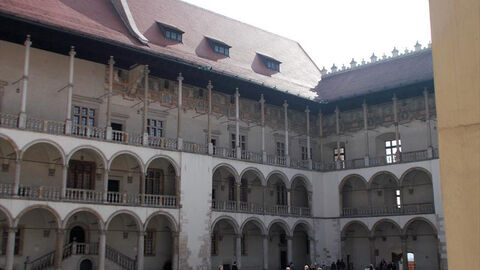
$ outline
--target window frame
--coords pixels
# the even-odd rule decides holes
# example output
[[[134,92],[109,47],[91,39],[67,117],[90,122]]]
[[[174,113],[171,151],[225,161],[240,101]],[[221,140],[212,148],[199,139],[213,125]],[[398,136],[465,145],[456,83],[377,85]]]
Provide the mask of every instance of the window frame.
[[[394,138],[393,140],[385,140],[383,145],[385,150],[385,159],[387,164],[391,164],[399,162],[399,156],[397,160],[397,152],[401,153],[402,151],[402,146],[401,139],[398,140],[398,144],[397,146],[397,142]]]
[[[155,246],[156,238],[156,231],[152,229],[148,229],[145,231],[144,240],[144,256],[152,257],[156,256],[156,244]],[[147,238],[149,234],[151,235],[150,244],[151,244],[150,247],[151,248],[150,252],[148,252],[149,250],[147,247],[148,243],[149,245]]]
[[[285,142],[281,141],[276,141],[276,152],[277,156],[281,157],[285,157]]]
[[[95,127],[97,122],[97,108],[81,104],[74,104],[72,107],[72,123],[75,125],[90,127]],[[85,124],[83,123],[82,119],[86,120]],[[89,114],[93,111],[93,115]],[[84,113],[84,110],[86,110],[86,113]]]
[[[165,122],[166,121],[155,118],[147,118],[147,132],[149,137],[154,137],[156,138],[165,137],[164,130]],[[153,130],[156,135],[151,135],[152,132]],[[152,124],[154,121],[155,125],[153,126]],[[160,136],[157,134],[160,133]]]

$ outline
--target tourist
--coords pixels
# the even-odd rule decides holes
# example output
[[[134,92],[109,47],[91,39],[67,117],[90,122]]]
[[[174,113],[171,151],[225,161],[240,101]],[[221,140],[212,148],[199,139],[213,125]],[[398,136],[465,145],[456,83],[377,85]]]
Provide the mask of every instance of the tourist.
[[[234,261],[232,266],[232,270],[238,270],[237,264],[236,261]]]
[[[330,270],[337,270],[337,267],[335,262],[332,262],[331,267],[330,265]]]

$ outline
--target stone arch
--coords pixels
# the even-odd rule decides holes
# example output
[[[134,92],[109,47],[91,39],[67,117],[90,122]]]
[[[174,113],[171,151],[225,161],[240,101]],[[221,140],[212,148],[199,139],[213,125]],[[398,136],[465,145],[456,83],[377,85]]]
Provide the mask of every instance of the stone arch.
[[[240,182],[240,178],[238,173],[236,169],[231,165],[226,163],[218,163],[212,170],[212,176],[218,169],[223,168],[225,168],[234,176],[235,180],[235,182],[239,183]]]
[[[0,212],[4,214],[9,227],[12,227],[13,225],[13,219],[11,214],[9,210],[3,206],[1,204],[0,207]]]
[[[275,219],[271,221],[267,228],[268,228],[268,232],[270,233],[272,227],[276,224],[277,224],[281,227],[282,227],[285,232],[285,233],[287,236],[291,236],[291,233],[292,231],[289,226],[284,220],[280,219]]]
[[[387,175],[391,176],[395,183],[398,188],[399,186],[399,180],[396,175],[391,172],[387,171],[380,171],[371,176],[371,177],[368,182],[368,188],[371,189],[374,181],[377,177],[384,174]]]
[[[60,228],[59,229],[63,228],[62,225],[60,215],[51,207],[47,205],[32,205],[22,210],[16,217],[14,221],[14,227],[17,227],[22,217],[27,213],[36,209],[42,209],[47,211],[52,214],[52,215],[55,219],[56,223],[56,228]]]
[[[252,223],[259,228],[262,234],[265,235],[268,233],[264,224],[259,218],[255,217],[250,217],[245,220],[240,227],[240,232],[244,232],[243,231],[245,227],[248,223]]]
[[[295,183],[297,179],[303,179],[297,181],[302,181],[308,192],[312,192],[312,184],[309,178],[303,174],[300,173],[293,176],[290,181],[290,188],[293,188],[294,181]]]
[[[66,164],[68,164],[75,153],[81,150],[90,150],[97,154],[100,158],[103,164],[102,164],[104,167],[105,169],[108,163],[107,159],[104,153],[99,149],[93,146],[89,145],[81,145],[71,150],[66,159]]]
[[[63,220],[62,223],[62,228],[66,228],[66,227],[68,224],[70,218],[76,214],[82,212],[86,212],[91,214],[95,216],[98,220],[100,229],[102,230],[106,228],[103,219],[99,213],[93,209],[86,207],[82,207],[73,210],[69,212]]]
[[[162,216],[166,218],[170,223],[171,227],[172,226],[171,230],[174,232],[178,232],[179,230],[178,224],[177,223],[175,219],[170,213],[160,210],[158,211],[157,211],[148,216],[144,224],[144,230],[146,230],[151,220],[152,219],[157,216]]]
[[[246,167],[240,174],[239,176],[240,182],[245,173],[249,172],[247,171],[252,171],[256,173],[259,177],[263,186],[266,186],[266,179],[262,172],[257,168],[253,167]]]
[[[213,232],[215,228],[216,225],[221,221],[225,221],[231,225],[234,230],[235,234],[239,234],[241,232],[239,231],[240,227],[235,219],[229,216],[223,215],[221,216],[220,216],[212,223],[211,228],[211,232]]]
[[[375,231],[377,227],[383,223],[389,223],[393,225],[398,231],[400,233],[402,233],[402,229],[399,224],[391,219],[387,218],[385,218],[378,220],[372,227],[371,231],[371,236],[375,236]]]
[[[145,168],[142,160],[139,155],[131,151],[127,150],[121,150],[112,155],[112,156],[108,162],[108,163],[107,167],[109,171],[111,167],[113,162],[115,159],[116,158],[122,155],[129,155],[131,156],[137,161],[140,168],[141,173],[144,174],[145,172]]]
[[[412,172],[416,171],[420,171],[426,173],[429,178],[430,182],[433,183],[432,178],[433,180],[431,172],[426,169],[422,167],[414,167],[407,169],[401,176],[399,181],[399,185],[402,186],[404,185],[404,181],[407,175]]]
[[[62,159],[62,164],[60,165],[66,165],[66,156],[64,151],[62,147],[57,143],[51,140],[45,139],[40,139],[30,142],[24,146],[20,152],[20,159],[23,159],[23,157],[26,151],[32,147],[32,146],[40,144],[47,144],[55,148],[60,154]]]
[[[144,169],[145,167],[145,171],[150,167],[151,163],[157,159],[164,159],[168,161],[173,167],[175,171],[176,176],[179,177],[180,175],[180,171],[179,166],[175,161],[175,160],[170,157],[166,155],[156,155],[152,157],[145,163]]]
[[[341,194],[343,189],[343,188],[346,182],[352,178],[355,177],[361,179],[364,184],[366,189],[369,185],[369,184],[366,179],[362,176],[358,174],[350,174],[346,176],[340,181],[339,187],[338,185],[339,191]]]
[[[268,174],[266,178],[267,184],[268,187],[268,183],[271,177],[275,175],[279,175],[281,180],[282,180],[286,188],[289,188],[290,186],[290,184],[288,178],[286,174],[278,170],[274,170]]]
[[[20,150],[16,143],[9,137],[3,134],[0,134],[0,140],[2,139],[6,141],[12,148],[15,153],[15,159],[18,159],[20,156]]]
[[[302,220],[297,220],[293,226],[292,227],[291,235],[292,235],[298,225],[299,226],[304,225],[306,227],[308,236],[311,238],[313,238],[313,229],[312,225],[305,220],[301,219]]]
[[[108,230],[110,223],[115,217],[121,215],[121,214],[125,214],[132,217],[134,220],[137,226],[138,230],[141,230],[143,227],[142,222],[139,216],[135,213],[129,210],[119,210],[111,214],[105,223],[105,229]]]
[[[402,230],[402,234],[405,235],[407,234],[408,227],[413,223],[418,221],[423,222],[430,226],[435,235],[438,235],[438,231],[435,225],[429,220],[423,217],[415,217],[407,221]]]
[[[371,232],[367,225],[361,221],[357,220],[353,220],[347,223],[342,227],[341,234],[343,236],[345,236],[345,230],[349,228],[351,226],[356,224],[360,226],[366,231],[368,235],[371,235]]]

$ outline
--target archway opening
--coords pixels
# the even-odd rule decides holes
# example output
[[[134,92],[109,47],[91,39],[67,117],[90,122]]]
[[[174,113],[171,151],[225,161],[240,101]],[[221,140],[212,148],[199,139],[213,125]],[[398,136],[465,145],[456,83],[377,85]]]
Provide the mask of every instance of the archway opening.
[[[122,203],[132,201],[130,199],[138,197],[136,195],[141,193],[141,185],[143,178],[140,161],[133,155],[124,153],[117,156],[112,160],[108,176],[107,191],[107,200],[112,203]]]
[[[265,212],[270,214],[279,215],[283,215],[288,214],[288,195],[286,186],[284,180],[281,175],[277,173],[270,176],[267,181],[267,191],[265,195],[265,208],[266,206]]]
[[[271,225],[269,232],[268,257],[269,269],[285,269],[288,263],[287,230],[278,222]]]
[[[295,226],[293,233],[292,240],[292,254],[294,265],[300,268],[305,265],[310,265],[311,261],[310,260],[310,252],[314,252],[310,250],[309,230],[307,226],[302,223]]]
[[[351,265],[351,269],[364,269],[369,266],[371,262],[370,245],[370,233],[367,227],[362,224],[357,222],[353,222],[346,226],[342,231],[342,256],[347,266]]]
[[[306,180],[302,177],[297,177],[292,181],[291,194],[291,198],[292,204],[291,209],[291,213],[297,215],[306,216],[310,216],[310,205],[311,195],[308,190]]]
[[[69,236],[69,243],[76,242],[81,243],[85,243],[86,241],[86,233],[84,228],[82,227],[77,225],[70,229]]]
[[[343,184],[340,191],[341,195],[341,201],[342,205],[341,207],[343,216],[350,216],[363,215],[368,213],[369,207],[367,186],[364,180],[358,176],[354,175],[344,180]]]
[[[235,176],[229,168],[225,166],[220,166],[222,167],[217,168],[213,174],[212,185],[212,208],[220,210],[228,210],[232,211],[237,209],[236,205],[237,195],[238,197],[237,190],[238,188],[236,183]]]
[[[384,260],[387,262],[391,262],[396,265],[397,269],[401,269],[403,256],[402,251],[401,236],[402,236],[400,228],[392,222],[387,220],[384,220],[377,224],[373,228],[374,246],[375,261],[377,264]]]
[[[177,205],[178,187],[175,167],[168,159],[159,157],[150,162],[146,171],[146,176],[144,182],[145,204],[162,205],[166,207],[174,207]]]
[[[111,220],[108,224],[106,236],[107,243],[106,250],[107,256],[106,258],[110,260],[115,260],[116,257],[122,257],[122,264],[133,269],[135,266],[138,247],[138,239],[144,235],[140,233],[139,223],[136,218],[132,214],[126,213],[119,213],[111,219]],[[119,254],[119,256],[109,256],[109,254]]]
[[[80,270],[93,270],[93,264],[91,260],[89,259],[85,259],[81,261],[80,266]]]
[[[103,183],[106,166],[102,157],[97,151],[88,148],[84,148],[76,151],[71,157],[68,164],[68,170],[67,183],[66,198],[76,200],[86,200],[99,201],[103,200],[103,196],[101,195],[104,190],[103,184],[96,185],[96,182]]]
[[[174,224],[165,216],[161,214],[157,214],[148,221],[145,232],[144,245],[145,265],[154,265],[158,266],[158,269],[172,269],[172,262],[174,261],[173,254],[173,250],[179,248],[174,246],[174,242],[173,240],[176,229]]]
[[[423,220],[414,220],[413,222],[409,223],[406,229],[406,246],[408,253],[414,254],[414,258],[413,263],[407,258],[409,269],[412,267],[419,270],[428,269],[438,269],[439,267],[438,260],[439,257],[438,252],[438,240],[437,235],[433,227],[427,222]]]
[[[257,171],[251,170],[247,170],[242,176],[240,188],[240,210],[242,211],[254,213],[263,213],[264,188],[262,185],[262,181]]]
[[[257,221],[250,220],[243,226],[241,243],[242,269],[263,269],[264,264],[263,255],[263,242],[264,236],[259,224],[257,224]]]
[[[17,156],[15,149],[9,141],[5,139],[0,137],[0,161],[1,165],[0,172],[0,184],[8,184],[12,186],[14,182],[15,176],[15,163]]]
[[[212,231],[211,240],[211,261],[213,266],[218,267],[219,265],[223,265],[225,269],[231,269],[231,265],[236,261],[236,233],[237,231],[234,224],[229,220],[223,219],[217,222],[214,227]]]
[[[433,187],[431,179],[429,174],[422,170],[416,169],[407,173],[403,178],[401,192],[402,190],[402,206],[404,213],[412,214],[427,213],[434,213],[434,206]]]
[[[373,214],[394,214],[400,212],[401,204],[401,196],[399,187],[397,182],[393,175],[386,173],[380,173],[373,178],[370,186],[371,190],[371,198],[372,208]]]

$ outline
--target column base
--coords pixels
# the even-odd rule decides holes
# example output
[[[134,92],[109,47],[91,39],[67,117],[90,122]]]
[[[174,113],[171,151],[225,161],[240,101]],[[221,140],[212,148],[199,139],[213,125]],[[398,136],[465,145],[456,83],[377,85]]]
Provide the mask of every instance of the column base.
[[[209,155],[213,155],[213,149],[214,151],[213,147],[213,143],[209,142],[211,143],[208,143],[208,153]]]
[[[369,167],[369,157],[367,154],[364,158],[364,161],[365,167]]]
[[[72,134],[72,125],[73,127],[72,121],[67,119],[65,122],[65,134],[69,135]]]
[[[149,137],[148,133],[145,132],[143,135],[142,140],[142,145],[147,146],[148,146],[149,142],[148,141],[148,135]]]
[[[111,141],[113,136],[112,128],[111,126],[107,126],[106,129],[106,140],[107,140]]]
[[[18,121],[17,126],[18,124],[18,128],[23,129],[25,129],[26,128],[27,116],[25,112],[21,112],[19,115]]]
[[[182,151],[183,149],[183,139],[179,137],[177,139],[177,150]]]

